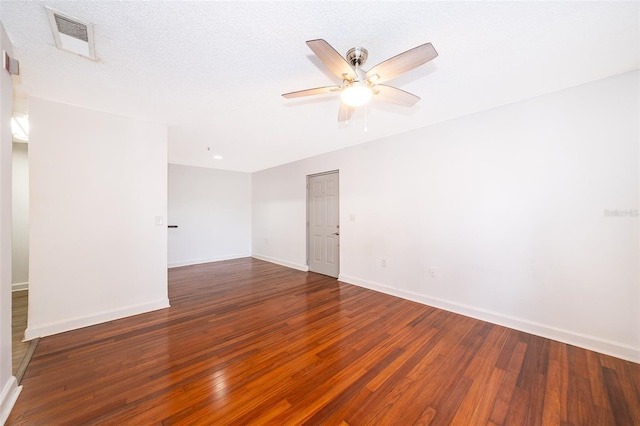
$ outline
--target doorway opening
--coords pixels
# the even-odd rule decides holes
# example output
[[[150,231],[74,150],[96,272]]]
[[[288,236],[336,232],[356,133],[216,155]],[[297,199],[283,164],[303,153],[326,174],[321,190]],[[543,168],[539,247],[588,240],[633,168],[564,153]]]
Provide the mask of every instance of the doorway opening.
[[[20,383],[39,339],[25,342],[24,338],[28,320],[29,276],[29,168],[28,119],[26,113],[26,100],[20,99],[14,99],[12,123],[12,264],[11,303],[12,321],[12,373]]]

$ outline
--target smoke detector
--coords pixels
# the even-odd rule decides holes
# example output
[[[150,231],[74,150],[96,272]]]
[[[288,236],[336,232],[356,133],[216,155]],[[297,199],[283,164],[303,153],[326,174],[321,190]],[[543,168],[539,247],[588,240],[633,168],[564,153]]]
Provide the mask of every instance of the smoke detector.
[[[45,7],[48,16],[56,46],[60,49],[97,61],[97,57],[95,51],[95,46],[93,24],[88,23],[55,10]]]

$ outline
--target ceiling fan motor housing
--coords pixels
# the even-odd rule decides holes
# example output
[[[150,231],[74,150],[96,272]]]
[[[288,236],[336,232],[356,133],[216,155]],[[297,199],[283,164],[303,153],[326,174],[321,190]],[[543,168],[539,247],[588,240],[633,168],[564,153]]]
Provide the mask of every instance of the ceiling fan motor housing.
[[[360,67],[365,63],[368,56],[368,52],[365,48],[361,47],[355,47],[348,50],[346,56],[347,61],[354,67]]]

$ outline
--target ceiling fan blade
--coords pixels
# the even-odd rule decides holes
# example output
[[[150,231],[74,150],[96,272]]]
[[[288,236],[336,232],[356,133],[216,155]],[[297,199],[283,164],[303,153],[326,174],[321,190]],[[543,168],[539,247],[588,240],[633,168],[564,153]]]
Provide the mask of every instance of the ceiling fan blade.
[[[430,42],[424,44],[399,54],[371,68],[366,74],[367,80],[374,84],[378,84],[392,79],[435,58],[438,54]]]
[[[285,98],[294,98],[329,93],[338,91],[342,88],[339,86],[324,86],[326,87],[321,87],[292,92],[283,94],[281,95]]]
[[[344,121],[348,121],[351,117],[355,109],[354,107],[351,107],[341,102],[338,117],[338,121],[340,122]]]
[[[306,42],[309,47],[316,55],[329,69],[336,76],[343,80],[345,79],[351,81],[355,80],[357,76],[352,66],[328,43],[322,39],[317,39],[315,40],[310,40]]]
[[[373,94],[376,99],[408,107],[415,105],[421,98],[398,88],[386,85],[376,85],[373,89]]]

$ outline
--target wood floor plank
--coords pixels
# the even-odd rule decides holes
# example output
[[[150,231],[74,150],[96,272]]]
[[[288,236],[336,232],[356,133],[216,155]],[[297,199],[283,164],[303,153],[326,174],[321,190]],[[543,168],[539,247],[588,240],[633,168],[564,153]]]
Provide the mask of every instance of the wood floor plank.
[[[21,365],[23,358],[28,354],[30,346],[30,342],[23,341],[25,331],[27,327],[28,295],[28,290],[21,290],[19,291],[12,291],[11,295],[12,299],[11,311],[12,313],[11,325],[12,333],[12,375],[18,375],[18,370]],[[18,377],[19,382],[22,377]]]
[[[490,415],[491,403],[495,401],[505,374],[504,370],[495,368],[501,352],[505,330],[498,327],[491,327],[488,334],[483,340],[483,344],[470,362],[463,375],[471,379],[472,383],[467,394],[461,403],[460,408],[451,422],[462,424],[485,424],[489,419]]]
[[[550,360],[548,367],[548,373],[546,383],[545,398],[543,404],[543,424],[560,424],[561,420],[567,417],[562,412],[562,368],[561,363],[557,360]]]
[[[7,425],[212,425],[410,425],[484,424],[489,425],[588,425],[640,424],[640,365],[346,284],[318,274],[302,272],[249,258],[170,269],[169,290],[171,308],[139,315],[41,339],[23,379],[22,392],[8,420]]]
[[[504,374],[503,379],[495,399],[492,403],[491,411],[489,415],[488,423],[498,425],[504,424],[508,414],[515,389],[516,388],[517,374],[511,371],[506,371]]]

